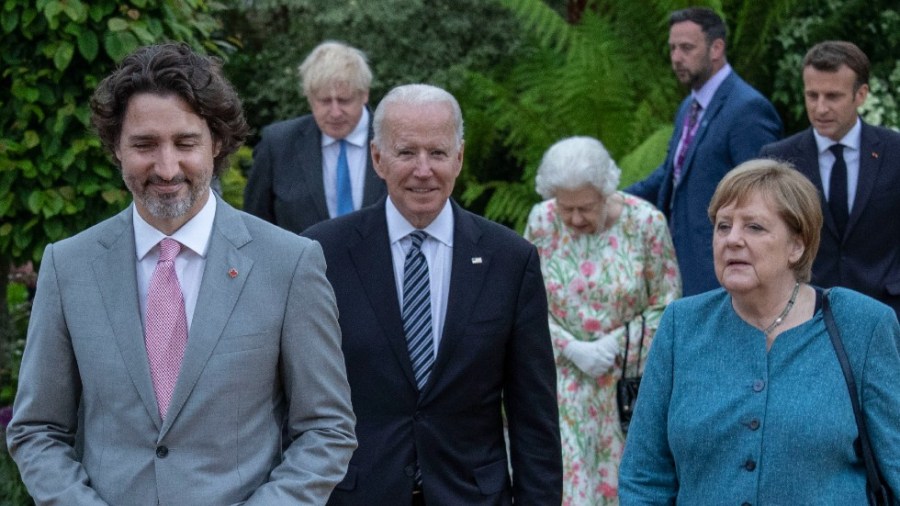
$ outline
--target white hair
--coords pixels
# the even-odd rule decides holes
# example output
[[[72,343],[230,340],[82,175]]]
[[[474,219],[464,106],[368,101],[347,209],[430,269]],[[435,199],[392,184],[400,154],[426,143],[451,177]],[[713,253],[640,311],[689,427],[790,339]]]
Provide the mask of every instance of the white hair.
[[[553,198],[558,189],[575,190],[590,184],[604,196],[612,194],[618,187],[621,172],[601,142],[594,138],[583,136],[564,138],[552,145],[544,154],[536,175],[535,182],[536,191],[545,199]]]
[[[456,148],[460,147],[463,141],[463,120],[460,107],[455,97],[444,89],[434,86],[423,84],[408,84],[395,87],[389,91],[379,103],[373,115],[373,129],[374,133],[373,142],[380,148],[384,149],[384,129],[383,122],[388,106],[395,104],[422,106],[430,104],[445,103],[451,106],[455,126]]]

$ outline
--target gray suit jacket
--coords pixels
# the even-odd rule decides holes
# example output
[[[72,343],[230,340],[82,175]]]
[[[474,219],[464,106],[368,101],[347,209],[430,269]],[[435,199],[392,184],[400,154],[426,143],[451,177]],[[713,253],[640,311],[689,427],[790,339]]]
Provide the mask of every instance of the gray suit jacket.
[[[244,193],[244,210],[276,225],[299,234],[308,227],[330,218],[326,202],[322,165],[321,132],[311,114],[275,123],[264,128],[259,142],[254,149],[254,161]],[[372,204],[386,194],[385,184],[374,171],[371,160],[367,157],[367,162],[362,207]],[[373,136],[370,125],[369,140]]]
[[[94,505],[137,505],[324,504],[333,487],[342,479],[356,442],[334,298],[319,245],[240,212],[219,200],[200,290],[182,367],[165,422],[159,418],[144,342],[136,280],[136,257],[131,208],[79,234],[47,247],[42,260],[12,421],[8,428],[8,445],[37,504]]]

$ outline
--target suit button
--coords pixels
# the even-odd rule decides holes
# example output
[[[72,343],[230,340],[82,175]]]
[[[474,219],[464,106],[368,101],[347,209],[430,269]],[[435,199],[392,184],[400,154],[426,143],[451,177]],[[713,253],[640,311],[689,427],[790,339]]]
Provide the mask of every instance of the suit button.
[[[756,467],[756,462],[751,459],[750,459],[746,461],[744,466],[747,471],[754,471]]]
[[[755,392],[761,392],[765,387],[765,381],[760,379],[758,379],[753,382],[753,386],[752,387]]]
[[[414,465],[409,465],[404,468],[404,473],[409,477],[413,477],[415,474],[415,469]]]
[[[418,422],[422,421],[423,416],[422,416],[421,412],[416,412],[413,417],[413,420],[417,422]]]
[[[159,458],[164,458],[168,455],[169,449],[165,446],[160,446],[156,448],[156,456]]]
[[[749,427],[750,429],[755,431],[756,430],[760,427],[760,422],[758,419],[754,418],[749,423]]]

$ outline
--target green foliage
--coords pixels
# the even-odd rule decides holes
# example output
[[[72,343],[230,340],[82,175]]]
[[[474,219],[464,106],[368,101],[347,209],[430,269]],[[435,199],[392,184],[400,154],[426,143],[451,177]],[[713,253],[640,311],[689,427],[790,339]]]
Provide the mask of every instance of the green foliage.
[[[828,40],[848,40],[859,46],[869,57],[871,64],[869,97],[860,114],[870,123],[900,128],[900,67],[896,55],[896,48],[900,46],[900,8],[894,0],[801,0],[784,22],[775,39],[777,44],[769,56],[774,68],[772,99],[781,112],[788,134],[808,127],[803,96],[802,73],[802,59],[807,50],[816,43]]]
[[[252,149],[247,146],[242,146],[230,159],[230,166],[229,170],[225,171],[221,178],[221,193],[224,200],[233,206],[239,209],[243,208],[243,190],[246,184],[246,178],[244,174],[252,163]]]
[[[538,199],[533,189],[533,179],[542,154],[555,141],[571,135],[587,135],[600,139],[615,158],[622,158],[670,122],[680,92],[669,70],[664,50],[667,33],[666,16],[678,2],[637,3],[625,0],[609,2],[589,1],[577,24],[570,24],[558,13],[539,0],[503,0],[530,38],[529,51],[501,71],[470,73],[466,91],[459,97],[466,111],[477,108],[485,109],[482,114],[467,116],[468,128],[491,133],[475,139],[467,135],[468,162],[477,168],[481,161],[471,155],[492,152],[481,143],[499,143],[508,151],[518,168],[515,179],[469,184],[462,200],[467,203],[490,192],[485,209],[485,216],[521,228],[530,208]],[[646,146],[641,155],[630,158],[629,169],[636,179],[658,165],[666,148],[663,142],[661,152],[651,153]]]
[[[45,245],[74,233],[124,207],[129,199],[117,170],[103,153],[98,140],[89,129],[89,99],[97,83],[127,54],[140,45],[167,40],[186,41],[197,47],[216,48],[208,39],[218,25],[210,15],[211,6],[203,0],[160,1],[150,0],[133,1],[131,5],[112,0],[38,0],[6,0],[3,5],[0,100],[0,231],[0,261],[38,261]]]
[[[374,76],[369,103],[375,105],[389,89],[401,83],[424,82],[438,85],[452,90],[464,85],[465,69],[485,69],[499,64],[516,53],[519,41],[518,26],[494,0],[376,0],[341,2],[326,0],[259,0],[252,2],[235,2],[224,22],[240,39],[243,50],[229,59],[226,70],[243,98],[248,121],[257,131],[271,122],[307,113],[308,105],[300,90],[297,67],[311,50],[324,39],[341,40],[361,49],[367,54]]]
[[[26,506],[34,504],[27,492],[19,477],[18,469],[7,452],[4,443],[0,443],[0,506]],[[4,431],[0,430],[0,437],[5,437]]]
[[[668,17],[672,11],[692,5],[707,5],[723,15],[733,34],[734,43],[729,43],[728,59],[754,86],[768,78],[764,69],[772,31],[780,28],[778,22],[797,0],[774,0],[767,2],[748,0],[693,2],[658,0],[643,3],[626,0],[587,0],[576,24],[571,24],[541,0],[501,0],[531,37],[522,56],[498,71],[470,73],[467,91],[461,98],[467,113],[474,108],[483,108],[486,112],[474,116],[474,122],[488,122],[474,125],[481,138],[467,137],[467,161],[470,165],[463,199],[467,204],[477,200],[486,201],[485,213],[488,217],[520,227],[538,196],[532,191],[534,175],[543,152],[556,140],[573,135],[587,135],[600,139],[623,169],[622,187],[643,178],[664,159],[674,111],[685,92],[673,79],[667,55]],[[498,142],[519,167],[513,179],[480,180],[482,159],[496,150]],[[473,114],[467,114],[468,128],[473,129]]]

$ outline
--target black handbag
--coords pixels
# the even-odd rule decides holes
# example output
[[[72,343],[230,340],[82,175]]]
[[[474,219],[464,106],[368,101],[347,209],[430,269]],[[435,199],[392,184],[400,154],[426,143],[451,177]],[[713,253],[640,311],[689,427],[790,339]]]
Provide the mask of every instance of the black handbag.
[[[823,296],[823,304],[822,308],[824,319],[830,338],[838,359],[847,385],[855,418],[857,423],[859,437],[853,446],[861,456],[866,468],[868,505],[873,506],[890,506],[894,504],[891,491],[882,477],[875,461],[865,421],[861,410],[853,373],[830,307],[829,298],[829,290],[825,290]]]
[[[638,346],[637,355],[636,375],[628,377],[627,372],[630,337],[630,322],[626,323],[625,328],[625,348],[621,376],[616,385],[616,398],[620,424],[622,432],[627,434],[639,390],[641,379],[640,369],[643,341],[645,333],[645,318],[641,314],[641,332]]]

